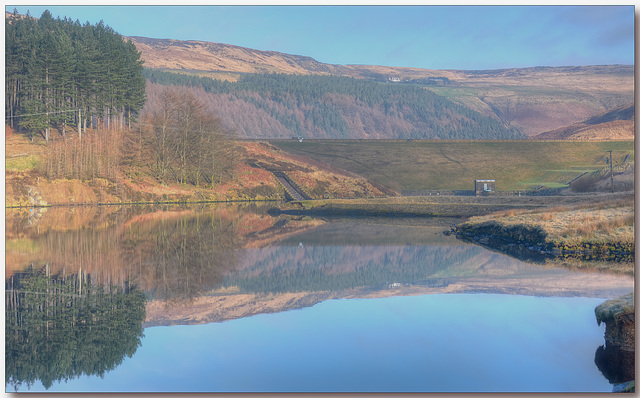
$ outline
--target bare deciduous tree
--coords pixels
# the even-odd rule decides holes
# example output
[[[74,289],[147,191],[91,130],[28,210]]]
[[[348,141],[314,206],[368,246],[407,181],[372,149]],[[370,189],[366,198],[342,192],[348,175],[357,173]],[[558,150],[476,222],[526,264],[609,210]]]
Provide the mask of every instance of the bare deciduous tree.
[[[205,185],[214,186],[215,184],[231,177],[235,161],[235,144],[233,136],[209,108],[208,103],[203,100],[197,89],[182,87],[156,87],[151,87],[148,104],[141,119],[141,134],[148,136],[144,141],[150,144],[153,160],[152,171],[156,178],[163,182],[174,181],[198,186]]]

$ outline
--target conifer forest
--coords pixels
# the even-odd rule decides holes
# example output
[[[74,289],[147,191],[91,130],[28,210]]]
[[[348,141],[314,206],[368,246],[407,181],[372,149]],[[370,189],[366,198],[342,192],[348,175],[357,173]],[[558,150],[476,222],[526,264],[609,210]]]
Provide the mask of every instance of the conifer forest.
[[[80,134],[88,127],[124,127],[133,121],[145,102],[145,80],[141,73],[143,67],[140,55],[135,46],[102,22],[95,25],[67,19],[56,19],[46,10],[40,18],[22,17],[14,13],[14,17],[5,19],[5,58],[6,68],[5,107],[6,121],[13,128],[30,136],[40,133],[48,140],[52,127],[64,135],[69,127],[74,126]]]

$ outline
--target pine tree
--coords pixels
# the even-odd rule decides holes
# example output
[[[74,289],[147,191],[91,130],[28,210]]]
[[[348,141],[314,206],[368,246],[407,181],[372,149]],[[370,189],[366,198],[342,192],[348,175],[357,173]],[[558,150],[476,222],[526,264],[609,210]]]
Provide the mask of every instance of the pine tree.
[[[30,136],[40,132],[48,139],[50,128],[55,127],[64,134],[68,125],[76,124],[79,128],[86,128],[88,119],[94,128],[98,117],[106,127],[115,121],[117,127],[122,127],[137,115],[145,101],[140,54],[131,43],[125,42],[122,37],[102,22],[95,25],[81,25],[79,21],[53,19],[49,11],[45,11],[37,21],[29,16],[20,19],[14,10],[14,15],[5,19],[5,64],[6,68],[5,111],[12,125],[19,125]]]

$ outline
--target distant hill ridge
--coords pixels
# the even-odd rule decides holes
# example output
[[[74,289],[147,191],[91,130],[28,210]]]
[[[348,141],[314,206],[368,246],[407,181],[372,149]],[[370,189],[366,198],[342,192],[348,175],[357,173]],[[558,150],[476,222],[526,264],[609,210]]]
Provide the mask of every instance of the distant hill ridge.
[[[158,69],[247,73],[273,73],[308,74],[312,73],[325,74],[343,74],[340,67],[321,63],[310,57],[293,55],[272,51],[262,51],[226,44],[192,40],[184,41],[168,39],[155,39],[136,36],[129,37],[143,54],[143,58],[147,67]]]
[[[155,69],[191,72],[236,73],[275,73],[336,75],[363,78],[386,79],[392,78],[411,79],[438,77],[454,78],[459,75],[455,71],[445,71],[416,68],[367,65],[339,65],[322,63],[308,56],[294,55],[273,51],[265,51],[227,44],[193,40],[184,41],[171,39],[159,39],[136,36],[127,37],[132,40],[142,54],[146,67]]]
[[[265,51],[227,44],[195,40],[160,39],[137,36],[129,36],[141,53],[146,67],[154,69],[199,72],[268,73],[326,74],[404,82],[420,79],[435,78],[445,78],[450,80],[496,78],[510,78],[528,76],[544,74],[588,73],[605,74],[617,73],[633,74],[633,65],[554,66],[542,66],[485,70],[462,70],[448,69],[444,70],[376,65],[342,65],[322,63],[309,56],[295,55],[273,51]]]

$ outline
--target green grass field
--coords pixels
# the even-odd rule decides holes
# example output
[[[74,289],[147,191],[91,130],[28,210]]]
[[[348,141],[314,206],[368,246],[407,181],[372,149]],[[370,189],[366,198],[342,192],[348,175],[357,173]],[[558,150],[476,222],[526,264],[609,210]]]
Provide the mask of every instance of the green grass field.
[[[307,157],[360,175],[375,183],[397,190],[473,190],[475,179],[495,179],[497,190],[526,190],[540,187],[555,188],[567,186],[569,181],[585,172],[595,171],[607,166],[608,151],[612,149],[614,165],[621,162],[628,153],[633,160],[634,150],[634,141],[586,142],[550,141],[389,141],[319,141],[272,141],[273,144],[290,153]]]
[[[36,155],[29,155],[31,156],[26,156],[7,159],[6,158],[5,165],[6,170],[11,171],[27,171],[37,167],[40,161],[40,157]]]

